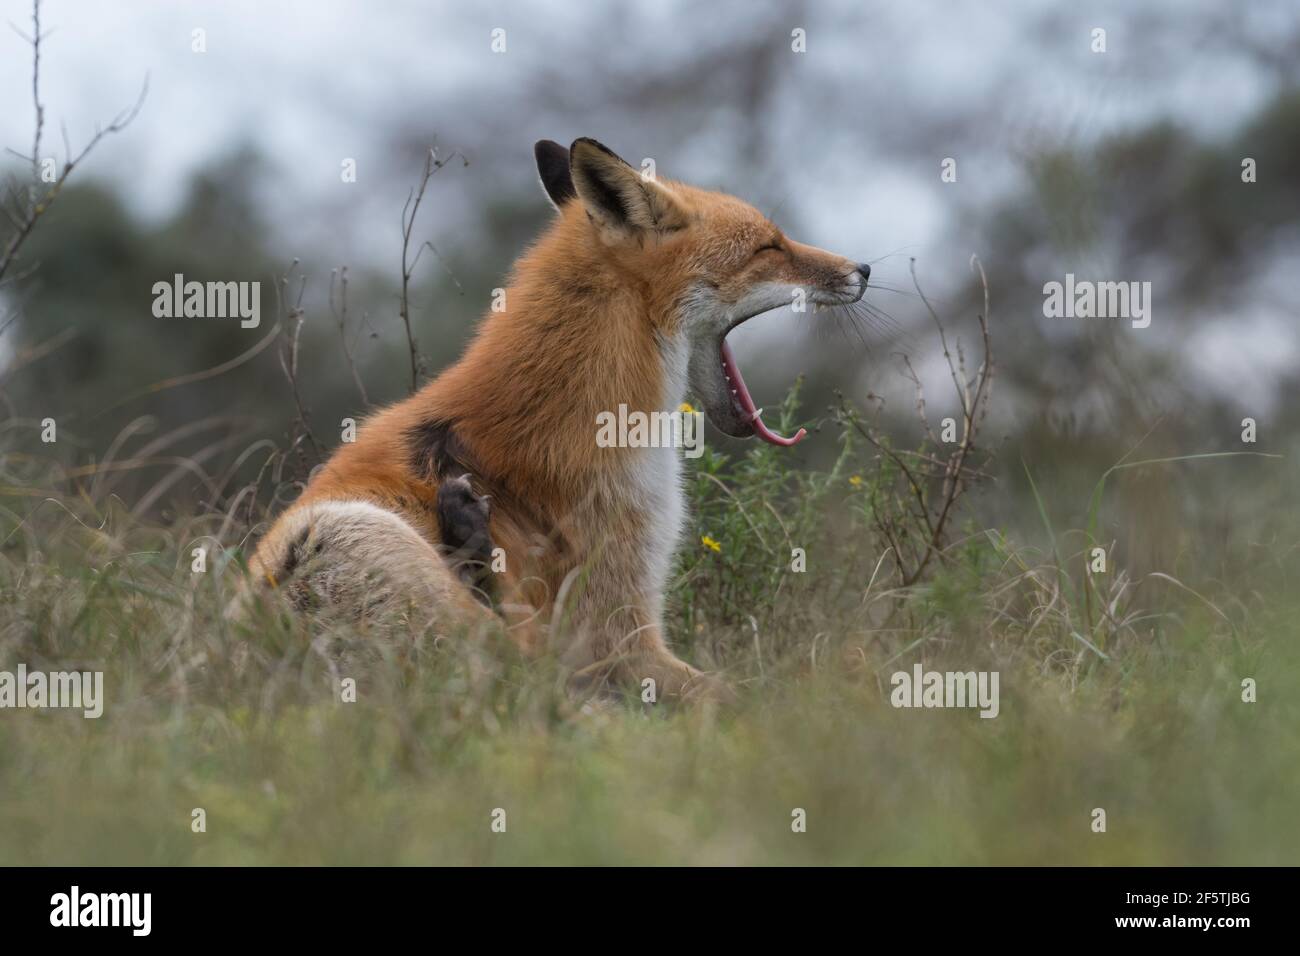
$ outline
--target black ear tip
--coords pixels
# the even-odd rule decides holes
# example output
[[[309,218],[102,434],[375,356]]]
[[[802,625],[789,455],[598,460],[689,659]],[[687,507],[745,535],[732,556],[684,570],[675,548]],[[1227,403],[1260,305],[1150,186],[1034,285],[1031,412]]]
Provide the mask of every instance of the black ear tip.
[[[613,157],[618,158],[616,154],[602,143],[590,137],[580,137],[574,141],[570,149],[570,153],[576,152],[580,146],[594,148],[607,155]]]
[[[535,157],[539,162],[548,157],[567,156],[568,150],[560,144],[554,141],[547,139],[536,141],[534,148]]]
[[[568,200],[576,196],[570,170],[570,151],[560,144],[550,140],[540,140],[535,143],[534,149],[537,168],[543,186],[554,205],[561,206]]]

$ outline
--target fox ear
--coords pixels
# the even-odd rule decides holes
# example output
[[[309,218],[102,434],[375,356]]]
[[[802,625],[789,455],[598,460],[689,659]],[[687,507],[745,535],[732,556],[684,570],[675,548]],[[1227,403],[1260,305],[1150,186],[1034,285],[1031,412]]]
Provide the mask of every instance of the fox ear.
[[[567,200],[575,198],[576,194],[570,171],[569,150],[558,143],[548,140],[540,140],[535,144],[534,151],[540,180],[549,198],[556,209],[560,209]]]
[[[680,202],[671,191],[652,180],[648,180],[605,146],[592,139],[580,138],[574,142],[569,151],[572,184],[592,220],[600,227],[618,233],[635,233],[643,231],[671,231],[686,226],[686,214]]]

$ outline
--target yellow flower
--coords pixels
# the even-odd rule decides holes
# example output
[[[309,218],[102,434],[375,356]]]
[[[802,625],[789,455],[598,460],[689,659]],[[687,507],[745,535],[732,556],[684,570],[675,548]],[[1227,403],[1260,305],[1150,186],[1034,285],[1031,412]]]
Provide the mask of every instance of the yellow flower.
[[[694,407],[688,402],[683,402],[679,407],[678,411],[685,414],[693,414],[695,411]]]
[[[701,541],[704,546],[716,552],[721,552],[721,547],[720,543],[708,535],[701,536]]]
[[[859,475],[853,475],[848,480],[851,486],[855,487],[860,487],[863,483],[863,478]]]

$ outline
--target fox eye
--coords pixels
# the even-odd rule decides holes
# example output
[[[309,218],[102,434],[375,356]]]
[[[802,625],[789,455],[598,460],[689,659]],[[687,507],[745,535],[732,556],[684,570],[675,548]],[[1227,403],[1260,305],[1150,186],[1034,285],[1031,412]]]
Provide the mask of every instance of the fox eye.
[[[766,251],[774,251],[781,252],[781,246],[777,241],[773,241],[765,244],[756,249],[751,257],[756,257]]]

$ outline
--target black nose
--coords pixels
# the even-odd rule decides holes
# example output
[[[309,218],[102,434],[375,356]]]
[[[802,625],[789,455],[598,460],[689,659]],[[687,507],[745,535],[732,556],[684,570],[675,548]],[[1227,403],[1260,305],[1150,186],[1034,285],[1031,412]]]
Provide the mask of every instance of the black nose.
[[[868,281],[871,271],[870,265],[866,263],[858,263],[857,268],[862,277],[864,288]]]

